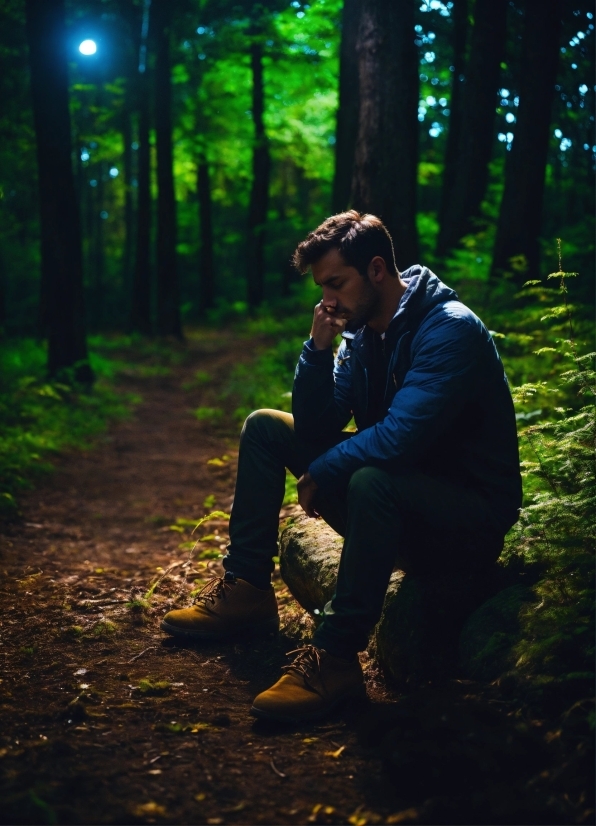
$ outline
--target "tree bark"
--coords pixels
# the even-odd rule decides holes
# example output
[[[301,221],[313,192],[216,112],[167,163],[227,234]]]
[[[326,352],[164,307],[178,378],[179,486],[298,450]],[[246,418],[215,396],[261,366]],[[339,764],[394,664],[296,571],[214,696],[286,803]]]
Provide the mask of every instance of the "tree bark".
[[[101,214],[105,205],[105,161],[99,161],[97,168],[97,185],[95,189],[95,203],[96,207],[93,213],[92,241],[91,282],[90,286],[93,306],[90,313],[92,329],[98,330],[102,328],[104,319],[104,303],[105,285],[104,281],[105,269],[105,230],[104,219]]]
[[[501,62],[505,47],[507,0],[475,0],[473,25],[470,53],[462,94],[462,113],[456,160],[452,168],[453,185],[443,206],[443,222],[440,229],[436,253],[443,255],[456,245],[461,238],[473,229],[473,219],[478,216],[488,181],[488,166],[491,156],[494,137],[494,127]]]
[[[348,208],[350,199],[356,144],[358,133],[359,104],[357,40],[362,6],[362,0],[345,0],[343,4],[339,78],[339,96],[336,126],[335,165],[332,200],[332,209],[335,214]]]
[[[150,130],[148,43],[150,0],[145,0],[139,58],[137,83],[138,109],[138,131],[137,206],[136,249],[132,288],[129,327],[131,331],[147,335],[152,333],[151,311],[151,270],[150,253],[151,231],[151,195]]]
[[[493,277],[510,271],[520,283],[540,277],[540,250],[539,245],[551,114],[559,56],[559,44],[561,29],[562,0],[526,0],[519,101],[513,142],[506,161],[504,193],[501,204],[493,257],[492,270]],[[510,259],[515,256],[523,258],[515,268],[510,267]]]
[[[455,170],[458,146],[460,141],[462,117],[462,94],[464,86],[466,62],[466,49],[468,30],[468,0],[455,0],[452,12],[453,26],[453,67],[450,106],[449,125],[444,160],[444,169],[442,183],[441,200],[438,219],[440,227],[445,223],[447,210],[455,180]]]
[[[209,168],[205,155],[201,154],[198,161],[197,172],[197,194],[199,209],[200,231],[200,259],[199,263],[200,271],[199,275],[200,281],[200,312],[203,313],[214,306],[215,292],[215,280],[213,246],[213,232],[211,186]]]
[[[158,221],[156,258],[157,268],[157,327],[159,334],[182,338],[179,304],[176,246],[177,225],[176,216],[176,204],[173,173],[172,104],[170,53],[170,26],[173,7],[168,0],[154,0],[155,9],[156,55],[155,78],[155,128],[156,132],[158,193],[157,216]]]
[[[264,246],[269,194],[270,160],[269,146],[264,124],[263,48],[256,40],[251,46],[251,65],[253,82],[252,95],[252,112],[255,132],[254,137],[252,165],[253,177],[250,198],[248,222],[247,278],[247,295],[249,307],[255,309],[264,299]]]
[[[4,327],[7,319],[6,308],[6,271],[5,260],[2,248],[0,248],[0,340],[4,337],[5,332]]]
[[[416,198],[418,151],[418,67],[417,52],[414,42],[414,0],[364,0],[358,39],[360,112],[351,200],[354,209],[375,213],[384,221],[393,239],[398,268],[403,269],[415,263],[418,256],[418,241],[416,223]]]
[[[26,0],[26,17],[34,117],[36,136],[40,202],[42,272],[42,313],[43,332],[48,338],[48,373],[53,376],[71,369],[76,380],[88,383],[94,378],[88,362],[84,315],[81,228],[72,164],[71,129],[68,96],[68,78],[64,16],[64,0]]]
[[[131,89],[132,78],[128,76],[126,82],[125,103],[122,114],[123,165],[123,181],[125,190],[124,217],[125,236],[121,262],[123,282],[127,289],[131,283],[131,272],[133,264],[134,218],[134,206],[132,180],[133,174],[133,166],[132,143],[133,137],[131,112],[133,108]]]

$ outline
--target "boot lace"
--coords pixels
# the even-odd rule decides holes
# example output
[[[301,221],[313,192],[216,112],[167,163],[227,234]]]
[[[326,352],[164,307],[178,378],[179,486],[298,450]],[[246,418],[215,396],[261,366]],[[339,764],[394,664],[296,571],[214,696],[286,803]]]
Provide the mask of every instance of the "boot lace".
[[[283,671],[294,671],[301,675],[306,685],[313,690],[320,694],[321,693],[317,687],[310,682],[311,677],[318,677],[324,689],[325,687],[321,672],[321,650],[313,645],[307,645],[292,651],[288,652],[288,656],[295,654],[297,655],[292,663],[282,667]]]
[[[215,604],[216,601],[227,597],[227,591],[235,585],[237,580],[225,577],[215,577],[208,581],[195,596],[194,603],[199,602]]]

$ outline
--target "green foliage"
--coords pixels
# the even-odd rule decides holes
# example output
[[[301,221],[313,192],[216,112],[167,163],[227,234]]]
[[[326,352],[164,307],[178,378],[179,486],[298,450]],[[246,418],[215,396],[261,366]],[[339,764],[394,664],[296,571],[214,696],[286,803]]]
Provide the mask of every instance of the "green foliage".
[[[286,473],[284,498],[283,505],[297,504],[298,500],[298,497],[296,485],[297,480],[295,478],[288,470]]]
[[[166,680],[156,680],[149,678],[144,678],[139,681],[139,689],[140,693],[146,696],[162,696],[168,693],[171,689],[171,683]]]
[[[218,407],[207,407],[203,406],[196,409],[194,414],[199,421],[214,423],[221,421],[223,417],[223,410]]]
[[[107,359],[96,356],[91,360],[99,378],[92,392],[56,381],[48,381],[45,375],[45,348],[31,339],[0,343],[0,515],[13,512],[16,507],[15,495],[21,490],[30,486],[35,478],[51,469],[50,459],[60,451],[74,448],[83,449],[89,446],[93,438],[103,431],[109,421],[126,416],[137,398],[116,393],[108,380],[114,376],[114,365]]]
[[[234,416],[242,422],[253,410],[266,407],[271,407],[287,411],[291,411],[291,395],[292,377],[297,357],[302,345],[302,339],[281,339],[276,346],[268,349],[259,356],[252,366],[237,365],[227,385],[225,393],[241,400],[240,405],[234,410]]]
[[[596,426],[594,400],[596,376],[594,366],[595,352],[582,353],[582,346],[590,338],[576,336],[582,325],[574,322],[566,285],[567,279],[575,274],[562,272],[559,264],[559,271],[550,276],[559,280],[558,302],[544,309],[544,299],[553,297],[554,292],[534,283],[529,285],[534,297],[541,302],[540,315],[542,322],[550,322],[551,344],[533,351],[542,362],[543,380],[525,383],[514,389],[514,401],[523,409],[541,399],[546,408],[536,411],[541,421],[527,426],[529,414],[520,414],[520,446],[525,498],[519,521],[509,534],[504,554],[505,562],[516,556],[539,569],[540,577],[534,588],[537,603],[525,607],[521,613],[521,636],[515,648],[518,670],[535,678],[560,680],[593,677],[594,643],[594,553],[596,542],[596,477],[594,461]],[[528,335],[517,340],[517,347],[534,343],[540,336]],[[535,320],[536,314],[533,308],[526,313]]]
[[[211,510],[214,506],[216,499],[216,498],[214,494],[210,494],[204,499],[203,503],[203,507],[208,510]]]
[[[234,411],[234,417],[241,422],[255,409],[271,407],[289,412],[291,408],[291,393],[293,377],[297,359],[310,328],[312,312],[309,305],[309,310],[288,314],[282,306],[278,312],[263,311],[259,318],[247,321],[243,327],[248,335],[263,334],[275,340],[275,344],[264,348],[250,366],[241,364],[236,366],[226,384],[222,395],[223,399],[232,398],[238,405]],[[319,299],[317,293],[312,291],[310,285],[304,285],[300,304],[308,304],[312,298],[312,305]]]
[[[95,624],[92,630],[92,635],[95,637],[103,637],[108,636],[114,634],[117,630],[117,626],[112,622],[108,620],[103,620]]]

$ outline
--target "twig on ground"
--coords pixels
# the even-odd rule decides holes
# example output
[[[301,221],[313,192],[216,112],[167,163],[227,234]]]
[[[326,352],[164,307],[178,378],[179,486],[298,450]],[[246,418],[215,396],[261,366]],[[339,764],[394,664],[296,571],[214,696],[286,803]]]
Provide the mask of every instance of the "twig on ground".
[[[281,778],[286,778],[287,776],[288,775],[278,769],[275,764],[273,760],[271,760],[270,763],[271,768],[272,768],[276,775],[277,775]]]
[[[157,646],[153,645],[151,646],[150,646],[145,649],[128,661],[127,660],[128,664],[129,664],[140,658],[142,656],[149,651],[155,649],[156,647]]]

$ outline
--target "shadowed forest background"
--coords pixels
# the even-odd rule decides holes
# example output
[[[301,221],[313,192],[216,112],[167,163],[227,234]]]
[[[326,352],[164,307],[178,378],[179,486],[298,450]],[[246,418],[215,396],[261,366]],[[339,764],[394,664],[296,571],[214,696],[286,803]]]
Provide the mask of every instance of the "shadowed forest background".
[[[79,221],[54,217],[83,263],[73,282],[82,279],[87,329],[180,335],[182,323],[235,317],[301,289],[288,261],[297,242],[328,214],[350,207],[380,213],[393,234],[400,270],[420,261],[436,268],[446,280],[511,281],[517,285],[556,269],[556,237],[563,238],[566,269],[583,273],[578,292],[586,300],[592,297],[593,235],[594,23],[590,3],[538,2],[374,3],[328,0],[308,4],[280,2],[82,2],[62,3],[29,3],[29,50],[24,3],[5,1],[0,19],[2,75],[1,323],[7,335],[40,335],[51,321],[44,279],[51,294],[56,273],[48,262],[41,278],[40,195],[58,207],[60,198],[76,200]],[[82,55],[78,45],[87,38],[97,43],[95,54]],[[39,158],[48,178],[37,179],[36,130],[40,140]]]
[[[71,451],[94,451],[114,422],[128,423],[147,399],[159,407],[158,381],[176,383],[178,411],[220,450],[211,467],[227,468],[243,418],[258,406],[290,410],[293,371],[319,292],[289,261],[297,243],[328,215],[350,208],[379,214],[392,233],[399,270],[417,263],[429,266],[487,323],[503,359],[516,403],[525,497],[520,522],[510,531],[500,563],[510,583],[526,577],[511,628],[493,635],[472,670],[478,681],[498,687],[514,711],[547,720],[562,786],[533,822],[586,822],[593,816],[587,778],[593,727],[595,479],[593,458],[594,432],[594,8],[587,0],[316,0],[66,0],[1,0],[0,5],[0,518],[7,537],[44,521],[21,510],[21,504]],[[228,507],[216,484],[187,511],[144,516],[162,526],[169,523],[185,554],[194,542],[178,535],[214,508]],[[126,604],[149,621],[155,587]],[[434,812],[385,822],[446,822],[451,816]],[[204,549],[202,560],[216,560],[225,544]],[[166,814],[148,809],[134,815],[139,822]],[[316,811],[309,822],[344,822]],[[286,506],[296,503],[295,488],[288,480]]]

